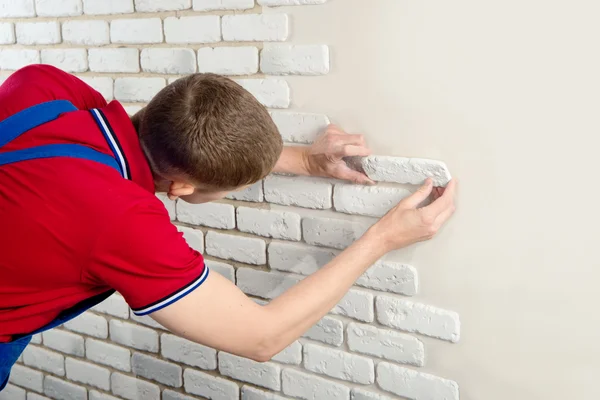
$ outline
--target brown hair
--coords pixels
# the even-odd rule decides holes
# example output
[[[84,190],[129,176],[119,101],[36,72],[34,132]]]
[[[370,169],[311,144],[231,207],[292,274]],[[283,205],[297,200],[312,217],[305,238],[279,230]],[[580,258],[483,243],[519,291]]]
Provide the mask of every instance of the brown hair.
[[[281,153],[283,144],[278,130],[266,109],[247,91],[229,78],[213,74],[193,74],[177,80],[159,92],[150,102],[147,107],[134,116],[133,120],[137,128],[141,143],[156,173],[168,177],[182,174],[193,182],[224,190],[254,183],[265,177],[273,168]]]

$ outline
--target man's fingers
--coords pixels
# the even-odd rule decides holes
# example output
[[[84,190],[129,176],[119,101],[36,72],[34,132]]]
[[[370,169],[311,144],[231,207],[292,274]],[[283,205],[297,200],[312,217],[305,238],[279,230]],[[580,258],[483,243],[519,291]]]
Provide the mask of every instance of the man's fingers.
[[[443,194],[436,200],[430,204],[427,208],[431,213],[436,216],[439,215],[449,208],[453,207],[454,203],[454,199],[456,187],[456,180],[451,180],[446,187]]]
[[[376,183],[367,176],[361,172],[355,171],[349,168],[344,168],[337,174],[339,179],[350,181],[357,184],[368,185],[373,185]]]
[[[370,149],[364,146],[360,145],[347,145],[343,146],[342,151],[340,155],[341,157],[362,156],[368,156],[372,153]]]
[[[336,135],[334,140],[338,141],[340,145],[350,145],[365,146],[366,142],[364,136],[359,134],[339,134],[341,135]]]
[[[415,208],[429,197],[433,189],[432,180],[428,178],[425,183],[425,184],[421,186],[418,190],[411,195],[402,200],[402,203],[412,208]]]

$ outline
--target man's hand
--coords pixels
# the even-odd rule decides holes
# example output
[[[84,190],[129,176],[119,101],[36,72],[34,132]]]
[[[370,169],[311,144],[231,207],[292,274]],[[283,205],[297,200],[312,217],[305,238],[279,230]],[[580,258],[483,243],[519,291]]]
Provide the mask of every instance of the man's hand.
[[[305,149],[304,156],[306,168],[308,175],[340,179],[360,184],[374,184],[374,182],[363,173],[354,170],[349,167],[342,158],[353,156],[367,156],[371,154],[370,150],[366,145],[365,139],[362,135],[354,134],[348,134],[335,125],[329,125],[323,134],[309,147]]]
[[[414,243],[431,239],[448,219],[452,216],[455,210],[454,200],[457,182],[453,180],[444,188],[433,187],[432,180],[428,178],[424,185],[410,196],[404,199],[395,207],[388,212],[384,217],[371,227],[368,233],[373,234],[384,247],[383,251],[387,252],[408,246]],[[433,198],[432,203],[424,207],[418,208],[431,194]]]

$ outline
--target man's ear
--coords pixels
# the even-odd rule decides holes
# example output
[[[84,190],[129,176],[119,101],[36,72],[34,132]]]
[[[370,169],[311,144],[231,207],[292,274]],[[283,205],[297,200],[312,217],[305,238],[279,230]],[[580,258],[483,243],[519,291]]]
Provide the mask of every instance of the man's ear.
[[[168,193],[169,200],[175,200],[182,196],[187,196],[193,194],[195,189],[193,185],[184,182],[178,181],[173,181],[170,185]]]

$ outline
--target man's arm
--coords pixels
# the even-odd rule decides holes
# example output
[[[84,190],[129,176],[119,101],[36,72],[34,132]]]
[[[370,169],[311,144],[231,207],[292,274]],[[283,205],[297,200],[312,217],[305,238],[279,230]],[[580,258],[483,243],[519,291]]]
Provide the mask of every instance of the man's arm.
[[[404,200],[373,226],[369,231],[332,261],[315,273],[301,281],[265,306],[261,306],[252,301],[233,284],[217,274],[211,274],[205,283],[193,292],[175,303],[151,315],[154,319],[173,332],[195,342],[259,361],[266,361],[289,345],[303,334],[334,307],[358,278],[374,263],[387,252],[420,241],[430,239],[454,211],[455,182],[451,182],[443,193],[439,188],[433,189],[430,179],[422,188]],[[433,191],[437,199],[427,207],[417,208]]]
[[[364,174],[351,169],[345,162],[343,158],[354,156],[367,156],[371,154],[362,135],[347,134],[335,125],[330,125],[320,137],[310,146],[286,146],[273,170],[276,173],[287,173],[297,175],[320,176],[346,180],[362,184],[370,184],[374,183]]]

